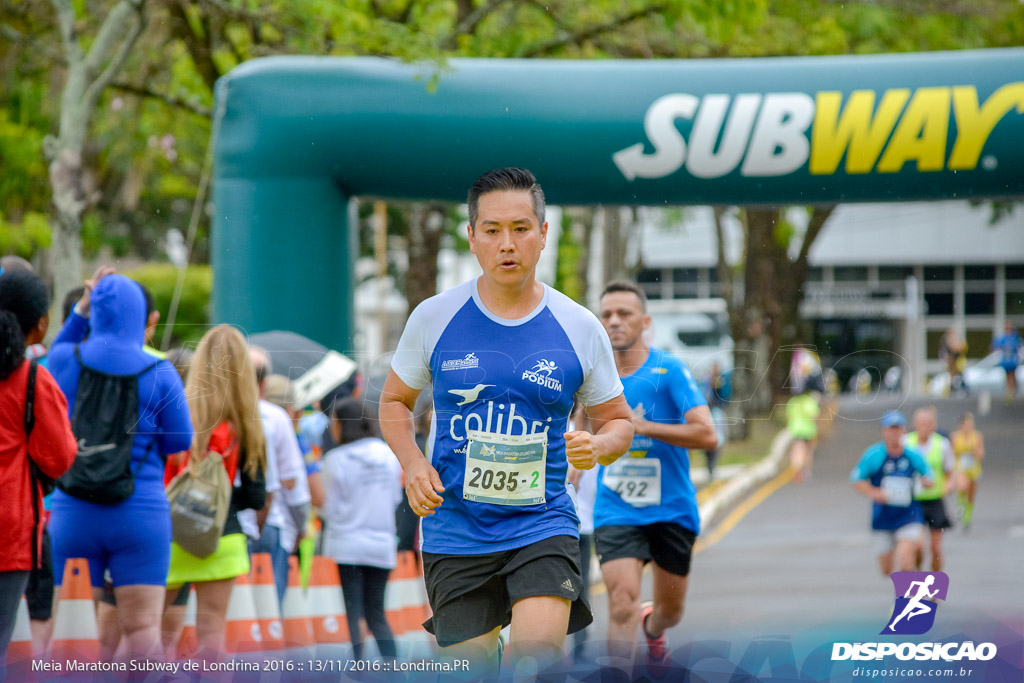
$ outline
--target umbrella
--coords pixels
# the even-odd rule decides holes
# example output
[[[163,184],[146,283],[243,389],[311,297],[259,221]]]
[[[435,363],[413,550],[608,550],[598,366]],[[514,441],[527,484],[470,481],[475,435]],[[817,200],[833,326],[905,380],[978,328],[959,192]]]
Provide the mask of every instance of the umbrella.
[[[266,349],[271,361],[273,373],[287,376],[292,381],[296,404],[303,407],[321,399],[353,375],[357,367],[355,362],[345,356],[301,335],[288,331],[272,331],[249,336],[249,343]]]

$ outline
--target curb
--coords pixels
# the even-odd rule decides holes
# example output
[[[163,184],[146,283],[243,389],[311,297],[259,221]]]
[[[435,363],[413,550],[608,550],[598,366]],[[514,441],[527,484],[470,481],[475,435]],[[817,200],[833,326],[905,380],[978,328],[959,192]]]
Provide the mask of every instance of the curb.
[[[707,501],[699,507],[699,516],[702,528],[707,528],[723,511],[760,484],[774,477],[783,469],[785,458],[792,440],[787,430],[783,429],[774,437],[768,455],[759,461],[748,466],[741,472],[731,478]]]

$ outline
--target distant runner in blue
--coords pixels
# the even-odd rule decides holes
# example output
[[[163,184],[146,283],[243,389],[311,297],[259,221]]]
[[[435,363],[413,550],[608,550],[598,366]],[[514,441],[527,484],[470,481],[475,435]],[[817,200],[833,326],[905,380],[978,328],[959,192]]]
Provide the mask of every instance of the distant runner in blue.
[[[883,439],[866,449],[849,477],[856,491],[873,501],[871,527],[882,573],[888,575],[895,571],[911,571],[915,569],[916,554],[922,543],[924,527],[924,519],[920,502],[913,499],[915,477],[922,477],[922,484],[927,487],[932,485],[932,470],[917,450],[903,445],[902,440],[906,425],[906,417],[898,411],[890,411],[883,416],[881,422]]]
[[[1018,390],[1016,372],[1021,360],[1021,354],[1024,343],[1011,320],[1007,319],[1004,324],[1004,333],[993,340],[991,346],[993,350],[999,351],[1000,355],[999,365],[1006,372],[1006,400],[1011,401],[1015,398]]]
[[[609,598],[608,653],[630,657],[635,646],[637,625],[641,626],[647,642],[647,662],[650,667],[663,667],[667,658],[665,631],[682,619],[693,545],[700,530],[695,488],[690,478],[689,448],[714,449],[719,439],[704,396],[685,364],[664,351],[647,346],[643,333],[651,324],[645,291],[633,282],[613,282],[607,285],[600,300],[600,317],[615,354],[615,361],[633,417],[635,433],[628,456],[600,468],[595,506],[594,540]],[[644,564],[653,561],[654,601],[640,605],[641,581]]]
[[[466,679],[478,680],[496,660],[501,627],[511,624],[510,655],[535,657],[542,667],[562,660],[565,637],[593,620],[582,588],[577,513],[566,480],[569,463],[580,470],[612,462],[627,450],[633,431],[607,337],[593,313],[535,279],[536,267],[546,239],[543,192],[530,171],[512,168],[486,172],[469,191],[469,244],[484,273],[478,278],[426,300],[412,312],[398,346],[381,396],[381,431],[405,470],[409,505],[421,518],[425,582],[433,615],[424,626],[437,637],[444,659],[471,659]],[[414,441],[413,410],[420,391],[431,384],[434,412],[426,459]],[[595,433],[566,430],[575,398],[585,405]]]

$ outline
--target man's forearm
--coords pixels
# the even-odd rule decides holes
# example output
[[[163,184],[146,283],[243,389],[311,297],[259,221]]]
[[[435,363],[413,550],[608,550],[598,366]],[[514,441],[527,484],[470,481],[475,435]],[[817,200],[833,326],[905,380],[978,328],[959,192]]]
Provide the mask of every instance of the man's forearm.
[[[609,465],[628,450],[629,446],[632,441],[634,430],[631,422],[626,419],[613,419],[604,424],[594,436],[601,441],[601,449],[604,453],[598,457],[598,463],[602,465]]]
[[[696,423],[670,424],[649,421],[645,420],[637,433],[682,448],[714,449],[718,444],[718,438],[713,424]]]
[[[379,411],[381,432],[385,441],[397,457],[404,471],[408,471],[410,465],[414,465],[419,460],[423,460],[423,454],[416,444],[412,412],[407,405],[399,401],[385,401],[381,402]]]

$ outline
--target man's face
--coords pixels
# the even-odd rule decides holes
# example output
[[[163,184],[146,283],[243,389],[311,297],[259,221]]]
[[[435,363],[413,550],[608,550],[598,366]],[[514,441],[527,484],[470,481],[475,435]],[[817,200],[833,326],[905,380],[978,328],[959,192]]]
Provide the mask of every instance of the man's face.
[[[922,441],[929,438],[934,431],[936,424],[935,418],[930,412],[922,411],[915,414],[913,420],[915,429]]]
[[[531,196],[528,191],[496,191],[479,196],[476,227],[470,226],[468,232],[471,251],[475,254],[486,277],[498,284],[516,284],[533,275],[546,241],[547,223],[540,224],[535,213]]]
[[[602,297],[600,304],[600,319],[609,337],[613,350],[625,350],[634,346],[639,340],[644,331],[649,327],[652,318],[643,311],[643,305],[639,297],[634,292],[611,292]]]
[[[904,430],[902,426],[897,425],[883,428],[883,440],[887,448],[891,452],[899,451],[901,446],[900,442],[904,432]]]

